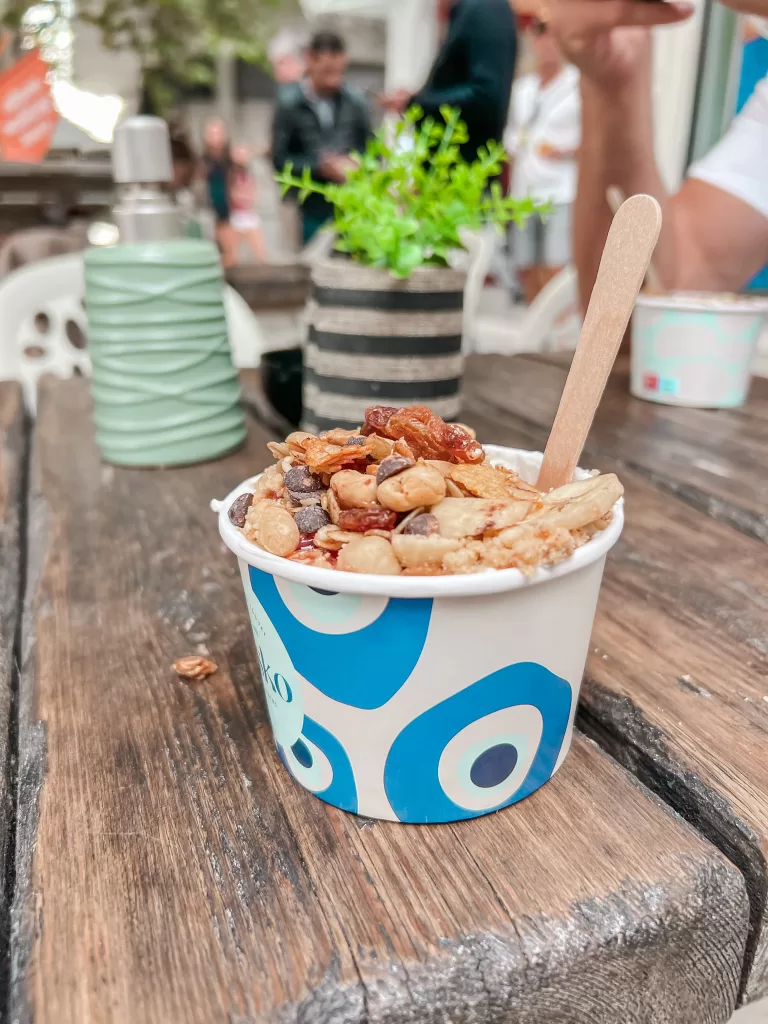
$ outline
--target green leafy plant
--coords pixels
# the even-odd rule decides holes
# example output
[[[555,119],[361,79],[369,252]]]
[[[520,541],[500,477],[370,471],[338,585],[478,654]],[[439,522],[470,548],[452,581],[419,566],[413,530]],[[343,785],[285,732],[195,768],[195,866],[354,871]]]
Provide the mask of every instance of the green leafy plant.
[[[442,123],[413,106],[391,131],[384,125],[369,142],[363,154],[354,154],[359,164],[340,185],[317,183],[307,167],[298,178],[289,163],[276,177],[284,193],[297,188],[300,203],[313,193],[324,196],[334,207],[335,249],[366,265],[389,269],[396,278],[406,278],[419,266],[446,266],[450,250],[464,248],[461,237],[463,229],[477,229],[490,222],[501,228],[510,221],[522,225],[530,214],[548,209],[529,198],[504,197],[497,179],[506,155],[501,144],[492,141],[480,149],[477,159],[470,163],[463,158],[460,148],[469,138],[459,111],[448,107],[441,108]]]

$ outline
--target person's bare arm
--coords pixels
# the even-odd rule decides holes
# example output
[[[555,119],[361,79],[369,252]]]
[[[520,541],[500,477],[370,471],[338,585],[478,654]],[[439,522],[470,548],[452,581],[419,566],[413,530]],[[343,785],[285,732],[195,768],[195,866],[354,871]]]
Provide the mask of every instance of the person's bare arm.
[[[604,194],[610,185],[618,185],[627,196],[641,192],[653,194],[662,205],[663,227],[653,260],[665,287],[670,289],[735,290],[743,286],[765,263],[768,256],[768,220],[741,199],[694,177],[685,181],[677,195],[667,197],[654,159],[650,83],[642,72],[609,99],[587,79],[582,84],[583,139],[579,165],[579,187],[574,213],[574,257],[579,271],[580,293],[583,309],[590,295],[611,217]]]
[[[649,55],[642,54],[643,65],[622,89],[615,89],[610,93],[583,74],[581,83],[582,105],[582,137],[578,161],[578,189],[573,211],[574,259],[578,272],[581,307],[585,310],[591,294],[612,216],[606,197],[607,188],[615,184],[628,196],[639,192],[653,195],[662,205],[663,226],[654,261],[666,284],[670,268],[676,265],[675,239],[670,227],[668,200],[653,157],[653,133],[649,76],[650,66]]]
[[[668,216],[675,235],[675,251],[678,261],[677,267],[671,267],[667,287],[677,289],[732,291],[742,288],[768,261],[768,219],[741,199],[705,181],[689,178],[678,193],[670,200]]]
[[[741,200],[698,179],[687,180],[676,196],[667,196],[654,159],[651,87],[651,26],[685,20],[693,10],[686,0],[663,3],[644,3],[637,0],[547,0],[541,7],[548,12],[548,21],[568,58],[581,69],[582,117],[582,140],[579,156],[579,184],[574,210],[574,259],[578,270],[581,300],[584,309],[591,293],[611,218],[606,196],[607,187],[616,185],[626,194],[652,193],[662,206],[663,228],[653,260],[665,285],[670,288],[731,289],[742,286],[768,258],[768,221]],[[740,0],[726,0],[736,7]]]

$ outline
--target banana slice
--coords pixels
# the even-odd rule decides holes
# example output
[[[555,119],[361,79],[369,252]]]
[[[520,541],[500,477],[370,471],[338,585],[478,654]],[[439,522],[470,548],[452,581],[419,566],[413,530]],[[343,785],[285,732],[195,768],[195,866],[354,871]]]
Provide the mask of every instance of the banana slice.
[[[477,498],[455,497],[447,497],[438,504],[433,506],[431,512],[438,520],[440,536],[451,538],[477,537],[490,530],[499,530],[517,523],[526,518],[532,507],[530,502],[509,499],[502,501]]]
[[[546,525],[553,528],[578,529],[595,522],[608,513],[625,491],[615,474],[606,474],[573,482],[543,495],[544,506],[541,510],[530,517],[528,521]]]

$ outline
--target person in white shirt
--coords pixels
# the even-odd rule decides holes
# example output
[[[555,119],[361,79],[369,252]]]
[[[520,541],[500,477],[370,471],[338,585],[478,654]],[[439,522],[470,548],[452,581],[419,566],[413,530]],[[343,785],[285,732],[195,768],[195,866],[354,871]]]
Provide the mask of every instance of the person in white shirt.
[[[618,185],[625,194],[650,193],[663,205],[663,228],[654,259],[663,283],[668,289],[739,290],[768,262],[768,78],[764,78],[721,142],[691,171],[679,191],[670,197],[664,188],[654,159],[651,93],[651,27],[683,21],[692,15],[695,6],[688,0],[654,3],[637,0],[539,0],[538,14],[559,41],[566,55],[581,70],[582,128],[577,196],[574,208],[574,257],[579,272],[582,307],[587,306],[611,218],[605,192],[610,185]],[[764,34],[768,0],[727,0],[727,5],[742,13],[755,14]]]
[[[513,257],[526,300],[530,302],[551,276],[570,261],[571,241],[571,207],[576,194],[577,172],[576,159],[580,141],[581,123],[578,69],[566,62],[555,38],[541,21],[533,18],[528,28],[536,66],[535,72],[521,77],[513,86],[509,128],[505,136],[505,145],[512,164],[511,195],[518,197],[530,196],[537,201],[551,203],[551,211],[546,218],[532,217],[523,228],[513,230],[512,239]]]

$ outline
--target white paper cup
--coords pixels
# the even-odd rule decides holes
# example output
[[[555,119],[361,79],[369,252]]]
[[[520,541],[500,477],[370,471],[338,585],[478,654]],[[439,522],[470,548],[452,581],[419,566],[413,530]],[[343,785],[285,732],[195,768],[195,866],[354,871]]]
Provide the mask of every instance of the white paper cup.
[[[248,481],[217,503],[221,538],[238,557],[277,748],[286,767],[300,784],[331,805],[365,816],[409,823],[447,822],[481,816],[521,800],[543,785],[560,768],[568,751],[606,554],[617,540],[623,527],[623,501],[617,502],[611,524],[561,564],[526,577],[514,568],[461,576],[411,577],[364,575],[306,566],[268,553],[250,543],[228,518],[229,505],[254,482]],[[486,445],[493,462],[512,468],[532,483],[536,478],[542,454]]]
[[[630,391],[634,396],[659,403],[700,408],[727,408],[741,406],[746,399],[750,381],[751,367],[762,326],[768,307],[768,300],[754,296],[728,295],[691,292],[660,296],[642,295],[638,297],[633,317]]]

